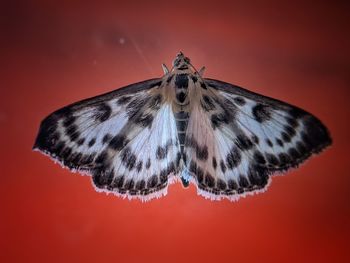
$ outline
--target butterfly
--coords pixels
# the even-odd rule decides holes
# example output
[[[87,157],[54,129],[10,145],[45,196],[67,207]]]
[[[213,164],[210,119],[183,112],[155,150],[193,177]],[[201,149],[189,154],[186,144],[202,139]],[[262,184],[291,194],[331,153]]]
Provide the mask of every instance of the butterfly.
[[[52,113],[42,121],[33,149],[43,153],[71,170],[91,175],[96,190],[131,199],[138,198],[144,201],[165,195],[169,184],[180,180],[185,188],[192,182],[196,187],[198,194],[213,200],[228,199],[232,201],[244,195],[265,191],[270,181],[270,176],[298,166],[312,155],[320,152],[332,143],[329,132],[319,119],[304,110],[281,101],[251,92],[238,86],[213,79],[203,78],[204,67],[197,71],[188,58],[181,51],[173,61],[173,66],[170,71],[163,63],[164,75],[160,78],[151,79],[127,86],[108,93],[74,103]]]

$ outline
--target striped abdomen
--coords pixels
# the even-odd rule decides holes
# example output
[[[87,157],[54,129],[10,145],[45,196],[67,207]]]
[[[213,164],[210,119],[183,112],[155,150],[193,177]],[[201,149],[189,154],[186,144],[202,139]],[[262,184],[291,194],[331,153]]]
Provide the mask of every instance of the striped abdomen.
[[[180,147],[181,149],[181,154],[183,154],[184,150],[185,141],[187,125],[188,125],[189,115],[189,113],[185,111],[180,111],[176,113],[175,112],[175,117],[177,128],[178,135]]]

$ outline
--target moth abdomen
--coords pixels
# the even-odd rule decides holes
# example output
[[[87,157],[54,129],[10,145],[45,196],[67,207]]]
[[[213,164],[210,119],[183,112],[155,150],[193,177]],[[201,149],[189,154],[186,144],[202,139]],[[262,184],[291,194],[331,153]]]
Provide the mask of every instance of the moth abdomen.
[[[190,116],[189,112],[183,111],[179,111],[174,114],[175,116],[177,130],[178,136],[181,152],[182,153],[184,152],[184,148],[186,133],[189,117]]]

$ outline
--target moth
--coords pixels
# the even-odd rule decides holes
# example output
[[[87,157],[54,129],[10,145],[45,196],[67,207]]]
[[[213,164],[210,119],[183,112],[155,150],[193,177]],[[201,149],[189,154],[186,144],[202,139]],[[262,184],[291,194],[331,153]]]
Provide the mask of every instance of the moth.
[[[74,103],[52,113],[42,121],[33,149],[43,153],[71,170],[90,175],[96,190],[131,199],[138,198],[144,201],[165,195],[169,184],[180,180],[185,188],[191,183],[197,188],[198,194],[213,200],[228,199],[233,201],[244,195],[265,191],[270,182],[270,176],[296,167],[312,155],[320,152],[332,143],[329,132],[319,119],[304,110],[281,101],[261,95],[222,81],[203,77],[204,67],[198,72],[191,63],[190,59],[180,52],[173,61],[173,66],[170,71],[163,63],[164,75],[160,78],[151,79],[127,86],[108,93]]]

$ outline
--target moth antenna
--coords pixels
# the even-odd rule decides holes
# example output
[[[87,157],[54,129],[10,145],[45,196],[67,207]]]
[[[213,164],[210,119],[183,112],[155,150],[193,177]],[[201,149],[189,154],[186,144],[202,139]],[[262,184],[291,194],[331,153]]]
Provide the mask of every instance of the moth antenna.
[[[165,75],[169,73],[169,69],[167,67],[164,63],[162,63],[162,67],[164,74]]]

